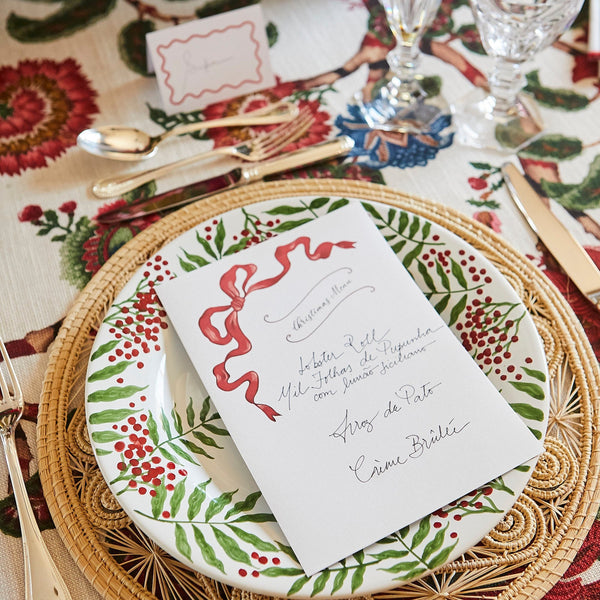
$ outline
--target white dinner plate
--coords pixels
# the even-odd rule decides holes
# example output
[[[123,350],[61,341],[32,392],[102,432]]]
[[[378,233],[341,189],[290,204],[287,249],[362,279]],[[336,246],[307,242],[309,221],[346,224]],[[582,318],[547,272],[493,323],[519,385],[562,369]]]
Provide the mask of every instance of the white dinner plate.
[[[123,288],[106,314],[95,341],[88,368],[86,388],[86,413],[90,438],[100,468],[113,493],[135,524],[169,553],[208,576],[237,587],[268,595],[301,597],[364,594],[397,587],[461,555],[486,535],[514,504],[529,479],[535,462],[530,461],[432,514],[311,577],[305,576],[211,403],[153,290],[167,279],[195,269],[352,202],[361,202],[409,272],[481,368],[539,440],[546,432],[549,390],[544,350],[530,315],[506,280],[483,255],[449,231],[421,217],[387,205],[341,197],[305,196],[271,200],[232,210],[187,231],[150,258]],[[455,465],[457,478],[470,461],[467,455],[463,464]]]

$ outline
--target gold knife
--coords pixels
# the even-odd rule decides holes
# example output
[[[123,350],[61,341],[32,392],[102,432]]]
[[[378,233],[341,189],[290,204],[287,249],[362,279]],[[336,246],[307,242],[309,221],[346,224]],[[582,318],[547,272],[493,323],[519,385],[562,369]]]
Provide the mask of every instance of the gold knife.
[[[100,213],[94,217],[97,222],[104,223],[112,223],[135,219],[167,209],[178,207],[213,195],[219,192],[236,188],[261,179],[271,174],[289,170],[346,154],[354,147],[354,140],[346,135],[341,137],[297,150],[273,159],[246,166],[236,168],[224,174],[213,177],[157,195],[149,199],[137,202]]]
[[[540,197],[520,171],[512,163],[505,163],[502,167],[502,173],[511,197],[517,207],[523,215],[530,226],[581,292],[600,309],[600,271],[584,249],[558,218],[544,203]]]

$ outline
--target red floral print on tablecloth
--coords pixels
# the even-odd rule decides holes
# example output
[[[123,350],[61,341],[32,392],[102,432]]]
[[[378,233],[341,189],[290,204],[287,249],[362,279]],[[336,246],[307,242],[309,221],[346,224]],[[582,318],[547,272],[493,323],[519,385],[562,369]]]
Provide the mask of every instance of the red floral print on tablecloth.
[[[0,174],[17,175],[25,170],[45,167],[50,159],[56,158],[64,153],[66,149],[76,144],[76,138],[79,132],[91,125],[91,116],[99,111],[94,99],[96,94],[74,59],[69,58],[60,62],[49,60],[21,60],[16,67],[8,66],[0,67]]]
[[[277,102],[293,94],[294,88],[293,83],[282,83],[268,90],[229,101],[216,103],[209,106],[204,110],[204,118],[208,120],[244,113],[259,109],[269,104]],[[312,100],[302,99],[296,102],[299,110],[308,109],[314,117],[314,121],[310,128],[297,140],[286,147],[286,151],[315,144],[330,137],[331,127],[331,115],[324,110],[318,99]],[[279,125],[268,125],[251,128],[243,127],[220,128],[208,130],[208,134],[214,141],[215,147],[226,146],[236,144],[260,133],[274,129]]]

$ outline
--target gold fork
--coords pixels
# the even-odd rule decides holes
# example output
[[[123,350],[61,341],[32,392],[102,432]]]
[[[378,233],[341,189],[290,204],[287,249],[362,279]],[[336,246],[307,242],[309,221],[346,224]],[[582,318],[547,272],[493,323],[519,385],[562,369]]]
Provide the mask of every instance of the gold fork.
[[[104,199],[119,196],[147,182],[164,175],[173,170],[213,156],[222,155],[228,155],[250,162],[262,161],[275,155],[287,145],[297,139],[309,129],[314,119],[310,111],[307,109],[300,111],[298,118],[293,121],[285,123],[270,131],[261,133],[254,138],[236,145],[221,147],[155,168],[142,171],[136,174],[105,178],[92,185],[92,192],[96,197]]]
[[[20,467],[14,436],[15,428],[22,415],[24,407],[24,398],[10,358],[3,342],[0,337],[0,352],[4,360],[8,377],[0,370],[0,437],[4,450],[20,521],[24,556],[25,584],[25,600],[72,600],[69,592],[44,542],[36,521],[29,499]]]

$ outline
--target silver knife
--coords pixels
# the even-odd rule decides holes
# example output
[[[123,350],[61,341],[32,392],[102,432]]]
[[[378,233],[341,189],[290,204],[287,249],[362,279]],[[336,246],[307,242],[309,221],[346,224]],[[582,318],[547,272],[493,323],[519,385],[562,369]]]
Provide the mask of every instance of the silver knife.
[[[219,192],[236,188],[261,179],[271,174],[285,171],[346,154],[354,147],[354,140],[346,135],[338,138],[300,149],[270,160],[236,168],[226,173],[160,194],[152,198],[98,214],[94,219],[100,223],[113,223],[133,219],[155,213],[164,210],[182,206],[191,202],[209,197]]]
[[[509,192],[515,204],[523,215],[530,226],[581,292],[600,309],[600,271],[584,249],[563,224],[545,204],[524,176],[513,164],[507,163],[502,166],[502,173]]]

